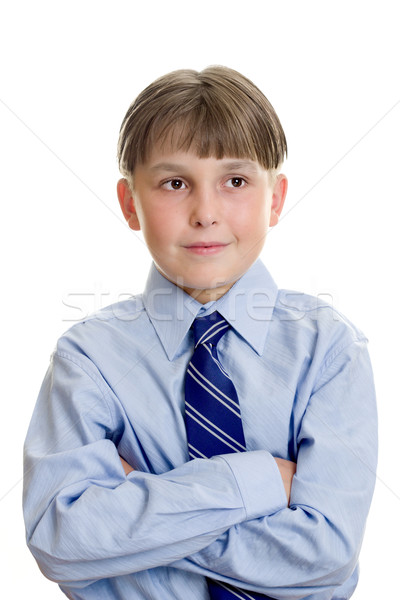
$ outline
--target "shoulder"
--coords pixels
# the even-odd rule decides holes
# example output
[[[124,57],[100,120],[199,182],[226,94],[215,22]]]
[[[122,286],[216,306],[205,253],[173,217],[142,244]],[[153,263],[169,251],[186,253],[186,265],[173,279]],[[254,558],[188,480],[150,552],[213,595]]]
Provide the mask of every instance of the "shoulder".
[[[292,290],[279,289],[273,315],[273,320],[277,326],[293,339],[298,339],[301,343],[314,346],[317,342],[321,345],[325,345],[327,351],[334,348],[337,350],[353,343],[367,341],[365,334],[351,321],[330,303],[319,297]]]
[[[56,353],[70,353],[87,355],[96,348],[111,352],[114,348],[123,344],[124,339],[134,339],[140,337],[148,323],[148,319],[143,305],[142,296],[138,295],[110,305],[90,315],[72,326],[62,334],[57,343]]]
[[[312,392],[326,379],[345,370],[345,365],[354,364],[363,364],[366,377],[370,377],[370,369],[367,346],[368,340],[362,331],[330,303],[318,297],[291,290],[282,289],[278,291],[267,340],[267,361],[288,387],[308,399]]]

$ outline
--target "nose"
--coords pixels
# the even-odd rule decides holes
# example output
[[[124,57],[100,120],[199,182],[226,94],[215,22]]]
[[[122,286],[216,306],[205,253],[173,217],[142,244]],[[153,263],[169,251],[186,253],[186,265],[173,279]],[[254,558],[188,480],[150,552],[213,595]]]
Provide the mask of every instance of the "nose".
[[[219,207],[217,194],[210,189],[202,188],[193,193],[192,199],[190,219],[190,224],[194,227],[208,227],[217,224],[219,221]]]

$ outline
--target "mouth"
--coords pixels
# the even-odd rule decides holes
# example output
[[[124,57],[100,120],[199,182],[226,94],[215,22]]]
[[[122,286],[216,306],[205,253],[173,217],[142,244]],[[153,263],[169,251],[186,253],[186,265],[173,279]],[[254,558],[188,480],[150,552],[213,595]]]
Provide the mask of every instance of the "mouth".
[[[216,241],[204,242],[200,241],[192,244],[186,245],[183,247],[189,251],[189,252],[201,255],[206,255],[215,254],[221,252],[228,244]]]

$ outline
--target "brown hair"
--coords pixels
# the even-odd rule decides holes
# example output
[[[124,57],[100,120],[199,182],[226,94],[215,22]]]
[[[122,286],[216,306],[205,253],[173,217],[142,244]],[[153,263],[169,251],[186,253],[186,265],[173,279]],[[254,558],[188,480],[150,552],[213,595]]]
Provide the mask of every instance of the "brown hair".
[[[201,158],[214,157],[218,159],[225,157],[245,158],[259,162],[266,169],[276,170],[283,161],[287,151],[286,138],[280,122],[272,106],[262,92],[248,79],[236,71],[222,66],[211,66],[200,72],[184,69],[171,72],[159,78],[143,90],[129,108],[122,123],[118,143],[118,160],[121,173],[129,179],[133,178],[135,166],[145,162],[151,149],[156,143],[163,144],[168,140],[175,149],[187,151],[191,149]]]

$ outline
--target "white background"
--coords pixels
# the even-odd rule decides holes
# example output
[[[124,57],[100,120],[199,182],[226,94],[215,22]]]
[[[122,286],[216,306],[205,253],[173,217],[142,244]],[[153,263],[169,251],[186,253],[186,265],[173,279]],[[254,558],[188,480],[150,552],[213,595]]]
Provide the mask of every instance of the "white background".
[[[289,157],[284,169],[289,178],[289,194],[283,219],[268,237],[263,257],[279,286],[325,295],[368,335],[375,373],[380,419],[380,458],[377,484],[361,557],[361,580],[353,599],[395,598],[398,588],[398,538],[400,531],[400,481],[397,456],[399,408],[398,374],[400,369],[399,354],[398,261],[400,92],[397,2],[208,0],[202,2],[101,0],[15,1],[0,4],[0,162],[2,290],[1,294],[3,373],[0,502],[2,590],[15,597],[45,600],[63,597],[56,585],[44,579],[25,546],[21,507],[22,446],[36,397],[57,337],[76,319],[127,294],[142,291],[150,260],[141,238],[129,230],[120,215],[115,192],[117,178],[116,147],[119,126],[131,100],[151,81],[170,70],[181,68],[201,69],[211,64],[224,64],[243,72],[261,88],[277,110],[288,139]]]

